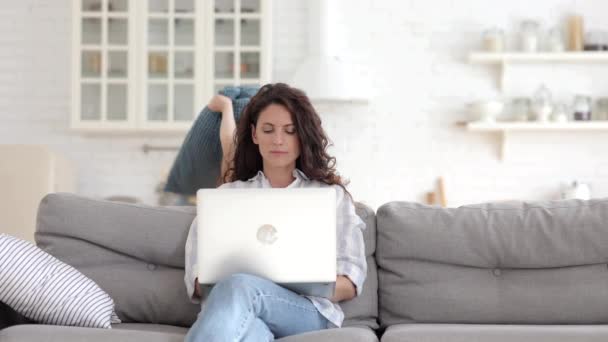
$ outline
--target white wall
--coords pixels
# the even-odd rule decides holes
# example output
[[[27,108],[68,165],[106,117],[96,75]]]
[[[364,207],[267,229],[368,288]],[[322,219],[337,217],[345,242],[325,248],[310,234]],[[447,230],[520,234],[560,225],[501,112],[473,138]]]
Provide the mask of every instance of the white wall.
[[[488,1],[484,0],[413,0],[405,1],[335,0],[342,9],[334,22],[337,35],[335,50],[351,61],[364,67],[374,90],[369,105],[319,105],[326,128],[335,144],[331,151],[336,155],[340,172],[351,179],[351,190],[357,199],[376,207],[390,200],[421,201],[438,176],[446,177],[448,202],[452,205],[492,200],[515,199],[548,199],[557,197],[562,182],[580,179],[591,183],[595,197],[608,196],[608,143],[608,133],[520,134],[510,140],[510,159],[498,160],[499,137],[492,134],[468,133],[453,123],[468,118],[463,105],[471,100],[498,95],[494,68],[465,64],[466,54],[477,46],[482,30],[496,24],[512,32],[523,17],[542,19],[545,26],[558,24],[566,14],[576,10],[585,15],[588,26],[608,29],[604,14],[608,12],[608,2],[597,0]],[[70,1],[40,0],[2,1],[0,5],[0,143],[22,143],[45,144],[62,153],[73,162],[79,175],[78,192],[87,196],[134,195],[149,203],[155,203],[154,187],[159,182],[162,170],[171,166],[175,152],[142,153],[141,144],[178,145],[184,137],[81,135],[69,131]],[[305,0],[279,0],[275,2],[274,73],[276,81],[287,81],[307,50],[306,19],[308,14]],[[520,80],[533,82],[534,73],[513,71]],[[578,73],[578,79],[584,83],[588,76]]]

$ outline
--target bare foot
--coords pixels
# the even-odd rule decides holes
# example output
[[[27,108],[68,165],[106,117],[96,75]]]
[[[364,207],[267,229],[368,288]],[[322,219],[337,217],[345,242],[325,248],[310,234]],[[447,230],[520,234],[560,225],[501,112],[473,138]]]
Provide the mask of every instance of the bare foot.
[[[227,109],[232,107],[232,103],[231,99],[225,96],[221,95],[217,94],[219,95],[216,95],[212,98],[207,106],[209,109],[215,112],[219,112],[222,113]]]

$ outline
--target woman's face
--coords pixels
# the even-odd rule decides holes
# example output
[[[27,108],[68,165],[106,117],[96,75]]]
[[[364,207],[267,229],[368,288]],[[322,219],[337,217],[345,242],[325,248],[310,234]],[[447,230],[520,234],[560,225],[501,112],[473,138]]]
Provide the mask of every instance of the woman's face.
[[[251,125],[252,131],[252,138],[254,143],[259,146],[259,150],[264,162],[264,167],[281,168],[291,167],[295,168],[296,161],[300,154],[300,143],[296,128],[293,122],[291,114],[284,106],[277,104],[271,104],[261,111],[256,126]]]

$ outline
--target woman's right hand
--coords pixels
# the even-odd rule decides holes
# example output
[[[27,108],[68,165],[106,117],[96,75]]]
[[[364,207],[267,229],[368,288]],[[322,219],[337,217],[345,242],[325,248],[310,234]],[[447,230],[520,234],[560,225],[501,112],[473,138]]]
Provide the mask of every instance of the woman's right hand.
[[[201,297],[201,290],[200,285],[198,281],[198,278],[195,279],[194,290],[194,297],[199,298]]]
[[[218,112],[223,112],[232,106],[232,102],[231,99],[225,96],[221,95],[217,94],[219,95],[216,95],[212,98],[207,106],[211,111]]]

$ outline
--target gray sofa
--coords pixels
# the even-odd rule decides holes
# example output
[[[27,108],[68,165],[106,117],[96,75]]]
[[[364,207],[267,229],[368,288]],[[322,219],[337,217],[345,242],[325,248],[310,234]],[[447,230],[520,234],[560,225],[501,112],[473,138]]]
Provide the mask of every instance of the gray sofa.
[[[357,212],[367,224],[365,235],[368,274],[362,296],[342,304],[346,317],[344,327],[287,337],[277,341],[536,341],[608,341],[608,256],[608,200],[570,201],[524,203],[520,202],[483,204],[447,209],[403,202],[391,202],[380,207],[376,215],[369,207],[357,204]],[[39,246],[60,259],[72,265],[94,280],[115,299],[117,313],[123,322],[110,330],[38,325],[18,325],[0,331],[0,341],[181,341],[198,314],[199,306],[189,303],[183,282],[184,246],[189,227],[195,213],[191,207],[153,207],[96,200],[69,194],[50,194],[43,199],[39,207],[36,240]]]

